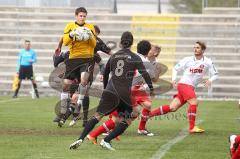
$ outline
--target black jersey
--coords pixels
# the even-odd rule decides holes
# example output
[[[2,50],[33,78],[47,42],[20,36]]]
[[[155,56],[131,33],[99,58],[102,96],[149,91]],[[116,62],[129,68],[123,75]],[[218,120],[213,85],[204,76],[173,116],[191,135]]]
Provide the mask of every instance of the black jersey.
[[[96,46],[94,50],[94,53],[98,52],[96,51],[101,51],[107,54],[109,54],[111,50],[102,40],[101,38],[97,37],[96,38],[97,41]]]
[[[96,63],[100,63],[101,59],[100,55],[96,52],[101,51],[107,54],[109,54],[111,50],[99,37],[96,37],[97,42],[96,46],[94,50],[94,60]]]
[[[106,65],[106,67],[104,73],[104,87],[108,90],[114,91],[120,98],[120,99],[130,103],[131,89],[133,78],[136,71],[137,69],[141,75],[142,74],[143,77],[145,81],[148,85],[151,90],[153,89],[151,80],[149,74],[147,73],[142,61],[140,57],[128,49],[124,49],[120,50],[111,56]],[[110,71],[112,76],[110,80],[108,81]]]

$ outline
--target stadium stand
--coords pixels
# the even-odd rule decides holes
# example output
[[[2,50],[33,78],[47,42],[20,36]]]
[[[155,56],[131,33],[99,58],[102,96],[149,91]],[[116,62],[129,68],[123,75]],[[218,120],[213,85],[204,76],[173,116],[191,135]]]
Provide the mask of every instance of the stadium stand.
[[[209,96],[213,97],[240,98],[240,68],[239,64],[240,60],[240,19],[239,12],[233,13],[226,10],[221,12],[227,12],[220,15],[218,10],[212,11],[209,8],[204,11],[205,14],[189,15],[141,15],[130,16],[130,15],[113,14],[108,10],[89,10],[88,20],[92,23],[99,25],[102,31],[101,38],[105,41],[114,41],[118,43],[120,36],[123,31],[130,30],[135,34],[135,44],[142,39],[147,39],[162,46],[162,50],[159,61],[169,67],[169,72],[161,78],[170,80],[170,73],[173,65],[180,59],[185,56],[192,55],[193,45],[196,40],[202,40],[206,42],[208,48],[206,52],[207,56],[212,58],[220,74],[219,80],[214,83],[211,91],[204,88],[198,88],[198,95],[205,97]],[[16,65],[18,49],[20,48],[24,39],[30,39],[34,48],[38,55],[38,61],[35,65],[35,70],[36,76],[42,76],[47,82],[49,74],[53,69],[52,60],[52,55],[64,28],[65,24],[75,16],[73,14],[74,8],[36,8],[14,7],[0,7],[0,18],[1,22],[0,31],[0,95],[12,95],[11,86],[14,75],[16,71]],[[27,94],[31,89],[31,83],[24,80],[20,94]],[[52,95],[57,93],[49,88],[39,88],[40,95]],[[172,95],[175,91],[170,91],[166,95]]]

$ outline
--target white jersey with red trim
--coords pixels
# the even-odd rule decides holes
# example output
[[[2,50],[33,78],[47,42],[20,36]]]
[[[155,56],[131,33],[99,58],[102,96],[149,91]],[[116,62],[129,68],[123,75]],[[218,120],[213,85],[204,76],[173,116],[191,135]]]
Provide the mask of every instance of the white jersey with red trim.
[[[154,78],[155,74],[154,73],[154,67],[152,63],[150,63],[150,61],[144,56],[142,54],[136,53],[141,59],[142,60],[146,70],[149,74],[150,76],[150,78]],[[144,82],[144,80],[141,74],[136,70],[136,75],[135,73],[133,80],[133,84],[131,85],[136,85],[143,84]]]
[[[196,59],[195,56],[189,56],[191,57],[186,57],[182,59],[179,63],[176,64],[173,70],[173,73],[172,80],[175,81],[177,77],[177,72],[182,71],[183,71],[183,75],[179,81],[178,83],[181,83],[191,85],[195,87],[197,87],[198,84],[202,82],[203,76],[207,74],[209,71],[210,75],[210,79],[208,80],[212,81],[216,79],[218,75],[218,72],[212,62],[212,60],[204,56],[199,60]]]

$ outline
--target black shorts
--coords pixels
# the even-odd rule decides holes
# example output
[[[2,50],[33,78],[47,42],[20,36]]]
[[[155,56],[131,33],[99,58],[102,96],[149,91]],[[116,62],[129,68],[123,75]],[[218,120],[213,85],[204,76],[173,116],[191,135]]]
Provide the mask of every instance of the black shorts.
[[[19,79],[23,80],[26,79],[33,79],[33,70],[32,65],[28,66],[25,66],[21,65],[19,71]]]
[[[70,59],[65,62],[66,66],[66,70],[65,74],[64,79],[74,80],[75,79],[80,79],[81,73],[83,72],[87,72],[91,73],[93,70],[93,65],[94,63],[93,58],[85,58],[87,59],[82,58],[78,58],[76,59]]]
[[[126,118],[130,118],[131,117],[132,109],[132,105],[131,105],[123,100],[119,98],[119,96],[115,93],[108,90],[104,90],[98,106],[97,108],[97,112],[104,116],[108,115],[114,111],[115,111],[116,109],[119,114],[119,116],[122,116]]]

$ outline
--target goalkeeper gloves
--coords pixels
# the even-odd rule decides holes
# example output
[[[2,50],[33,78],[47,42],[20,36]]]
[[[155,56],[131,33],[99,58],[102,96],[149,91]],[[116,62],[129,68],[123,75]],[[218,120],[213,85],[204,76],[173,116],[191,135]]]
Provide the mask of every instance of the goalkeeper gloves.
[[[77,30],[75,29],[73,30],[69,33],[69,37],[72,39],[74,40],[72,41],[76,41],[77,40],[77,36],[79,36]]]

